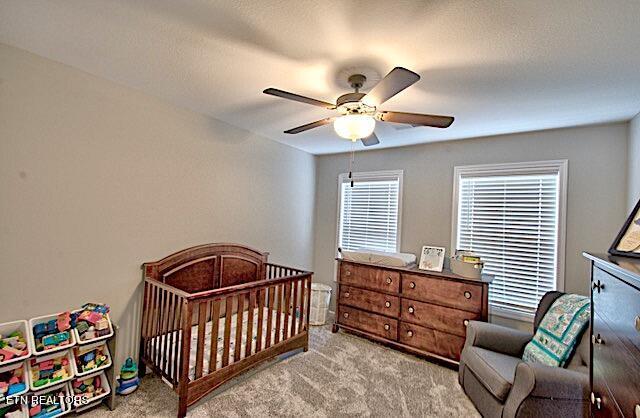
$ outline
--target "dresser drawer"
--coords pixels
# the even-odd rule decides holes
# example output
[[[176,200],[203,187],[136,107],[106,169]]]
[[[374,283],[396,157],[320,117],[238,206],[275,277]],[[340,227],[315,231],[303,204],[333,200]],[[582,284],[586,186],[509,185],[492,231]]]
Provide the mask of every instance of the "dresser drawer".
[[[597,418],[620,418],[624,417],[618,408],[614,398],[602,377],[603,373],[599,367],[595,366],[593,368],[593,383],[590,408],[592,413],[592,417]],[[629,415],[630,417],[634,417],[634,415]]]
[[[394,293],[399,293],[400,275],[397,271],[389,270],[367,266],[363,266],[342,262],[340,265],[340,283],[360,287]]]
[[[478,285],[442,279],[402,273],[402,295],[409,298],[419,300],[437,303],[437,304],[462,309],[473,312],[481,312],[483,300],[482,285]]]
[[[593,290],[593,307],[594,311],[604,318],[611,329],[616,334],[635,356],[640,356],[640,291],[617,278],[605,271],[598,268],[594,268],[593,277],[593,282],[596,286]]]
[[[602,389],[596,388],[596,376],[601,387],[604,383],[615,395],[615,399],[618,406],[626,416],[634,417],[635,411],[635,406],[640,403],[640,365],[638,357],[634,357],[608,325],[608,318],[602,318],[597,312],[593,317],[593,352],[594,374],[594,392]]]
[[[400,343],[426,351],[448,358],[458,361],[465,342],[464,338],[413,324],[404,322],[400,322],[399,339]]]
[[[384,316],[366,312],[344,305],[340,305],[339,312],[338,323],[346,326],[374,334],[392,340],[397,340],[397,331],[398,321]]]
[[[395,317],[399,315],[400,302],[398,297],[377,292],[344,285],[340,285],[339,303],[369,311]]]
[[[402,298],[401,301],[401,309],[400,320],[415,323],[430,328],[442,331],[464,337],[466,336],[466,327],[467,321],[479,319],[481,314],[430,304]]]

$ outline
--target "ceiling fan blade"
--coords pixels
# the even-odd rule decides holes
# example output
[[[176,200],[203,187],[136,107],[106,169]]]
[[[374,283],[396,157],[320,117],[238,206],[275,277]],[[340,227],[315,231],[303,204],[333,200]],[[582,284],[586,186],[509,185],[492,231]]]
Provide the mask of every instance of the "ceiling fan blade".
[[[379,144],[380,142],[375,133],[372,133],[369,137],[365,138],[362,138],[361,140],[364,146],[370,146]]]
[[[335,118],[331,117],[327,118],[303,125],[284,131],[284,133],[291,134],[295,134],[309,130],[318,127],[331,123]]]
[[[263,91],[263,93],[270,95],[308,104],[314,105],[328,109],[334,109],[337,107],[335,105],[327,102],[303,96],[285,91],[273,88],[268,88]]]
[[[368,93],[362,98],[362,102],[371,106],[378,106],[380,105],[416,82],[420,79],[419,75],[403,67],[396,67],[391,71]]]
[[[387,111],[382,111],[377,114],[378,120],[386,122],[401,123],[414,125],[435,127],[440,128],[448,128],[453,122],[455,117],[447,116],[434,115],[411,113]]]

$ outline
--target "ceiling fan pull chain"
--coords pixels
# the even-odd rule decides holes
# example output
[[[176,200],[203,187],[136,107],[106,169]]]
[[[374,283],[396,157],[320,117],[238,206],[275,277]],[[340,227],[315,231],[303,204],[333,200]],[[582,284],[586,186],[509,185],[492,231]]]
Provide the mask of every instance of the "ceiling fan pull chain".
[[[349,171],[350,187],[354,188],[354,182],[352,173],[355,156],[355,142],[351,142],[351,153],[349,163]]]

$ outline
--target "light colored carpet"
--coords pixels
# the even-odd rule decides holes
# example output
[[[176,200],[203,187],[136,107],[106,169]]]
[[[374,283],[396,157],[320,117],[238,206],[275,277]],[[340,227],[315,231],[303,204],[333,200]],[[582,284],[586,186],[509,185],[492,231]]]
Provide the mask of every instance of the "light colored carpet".
[[[189,417],[265,417],[269,416],[324,417],[370,416],[417,417],[480,417],[457,383],[457,372],[345,333],[332,334],[328,326],[311,328],[310,350],[306,353],[300,352],[281,361],[274,362],[244,375],[207,397],[189,410]],[[117,409],[112,412],[103,407],[87,412],[86,417],[174,417],[177,412],[177,395],[158,378],[147,375],[138,391],[128,397],[120,397]]]

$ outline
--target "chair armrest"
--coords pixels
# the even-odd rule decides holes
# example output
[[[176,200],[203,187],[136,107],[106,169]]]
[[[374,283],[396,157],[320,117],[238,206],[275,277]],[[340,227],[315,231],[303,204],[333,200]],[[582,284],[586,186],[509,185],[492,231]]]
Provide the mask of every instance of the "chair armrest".
[[[517,367],[512,388],[505,404],[505,417],[514,417],[525,412],[529,407],[538,411],[549,409],[553,409],[558,416],[585,416],[588,411],[589,387],[589,373],[534,363],[521,362]],[[564,405],[572,411],[557,411]]]
[[[533,338],[532,334],[522,331],[494,324],[477,321],[470,321],[467,327],[467,333],[465,346],[477,346],[492,351],[516,357],[521,357],[524,351],[524,347]]]

